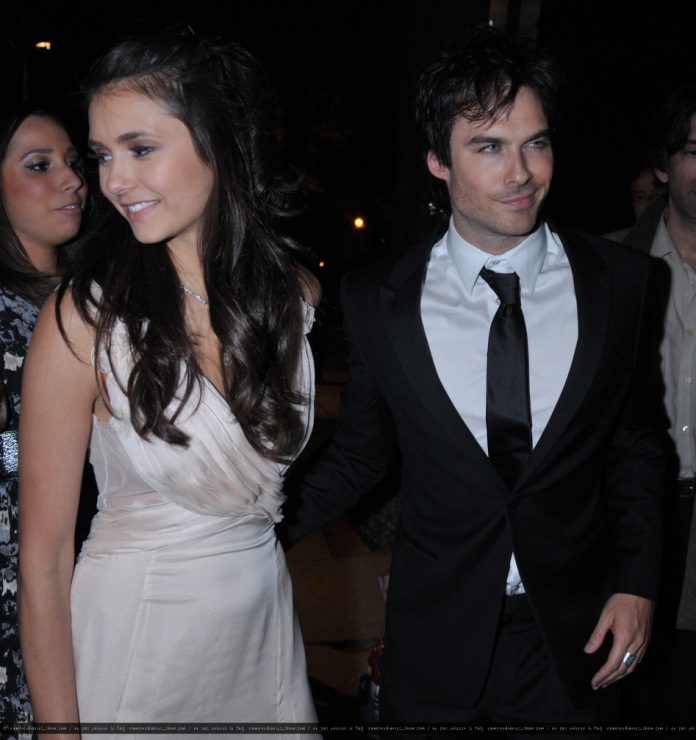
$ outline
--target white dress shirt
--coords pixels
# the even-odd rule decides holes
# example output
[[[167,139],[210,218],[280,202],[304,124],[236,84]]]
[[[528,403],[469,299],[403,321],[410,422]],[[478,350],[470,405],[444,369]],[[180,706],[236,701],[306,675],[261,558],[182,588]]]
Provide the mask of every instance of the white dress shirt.
[[[671,275],[670,293],[665,315],[665,331],[661,349],[662,372],[665,379],[665,405],[670,421],[670,433],[674,441],[680,464],[679,478],[692,478],[696,473],[696,339],[696,272],[685,262],[674,243],[662,218],[659,223],[650,252],[652,256],[662,259],[668,265]]]
[[[544,223],[518,246],[500,256],[493,256],[462,240],[451,221],[449,229],[441,240],[434,245],[429,260],[421,301],[421,313],[426,336],[438,375],[453,404],[482,449],[487,453],[486,402],[487,349],[490,326],[499,302],[494,292],[478,274],[483,267],[500,272],[516,272],[520,278],[521,302],[528,336],[532,441],[536,445],[548,422],[566,381],[577,342],[578,324],[573,279],[566,253],[558,237]],[[524,589],[513,552],[506,590],[508,594],[523,593]]]

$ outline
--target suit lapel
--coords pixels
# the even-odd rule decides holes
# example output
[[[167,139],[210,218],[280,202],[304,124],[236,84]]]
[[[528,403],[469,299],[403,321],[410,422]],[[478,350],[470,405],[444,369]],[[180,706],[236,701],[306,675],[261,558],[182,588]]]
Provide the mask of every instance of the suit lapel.
[[[564,245],[572,270],[577,305],[578,325],[578,341],[565,385],[545,430],[534,449],[513,490],[519,489],[544,460],[572,420],[591,386],[605,346],[611,300],[611,276],[604,262],[590,244],[571,232],[567,233],[554,227]],[[380,300],[385,316],[388,334],[406,376],[414,392],[434,416],[456,433],[460,433],[470,449],[469,454],[480,455],[495,473],[494,468],[455,408],[441,383],[432,358],[422,322],[420,307],[422,288],[429,256],[434,241],[430,240],[405,255],[396,265],[380,288]]]
[[[459,414],[441,382],[434,364],[425,333],[421,315],[421,294],[430,252],[435,240],[429,240],[418,248],[408,253],[396,265],[380,288],[380,298],[390,340],[413,391],[422,401],[424,405],[440,424],[444,424],[455,433],[463,434],[466,443],[473,446],[487,462],[487,457]]]
[[[611,305],[611,275],[605,263],[591,246],[577,235],[553,228],[559,235],[568,256],[572,271],[577,305],[578,327],[578,340],[566,383],[547,425],[517,483],[515,489],[519,488],[539,466],[572,420],[591,386],[605,347],[609,322],[608,321]]]

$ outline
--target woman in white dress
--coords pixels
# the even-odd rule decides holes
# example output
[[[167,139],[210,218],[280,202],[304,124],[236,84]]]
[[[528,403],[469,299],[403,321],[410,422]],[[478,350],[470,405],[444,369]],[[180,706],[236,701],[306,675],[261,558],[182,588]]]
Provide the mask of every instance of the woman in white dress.
[[[273,530],[281,515],[283,473],[306,441],[312,421],[313,372],[307,340],[317,282],[295,263],[300,251],[278,229],[290,192],[277,170],[269,166],[270,141],[260,122],[264,91],[257,63],[240,46],[166,32],[117,45],[94,66],[88,86],[90,140],[106,205],[102,221],[84,247],[73,275],[47,303],[38,320],[25,371],[20,454],[23,460],[20,484],[20,627],[28,684],[37,722],[200,724],[250,723],[286,727],[316,722],[286,565]],[[88,446],[99,485],[98,511],[73,573],[73,532],[84,453]]]

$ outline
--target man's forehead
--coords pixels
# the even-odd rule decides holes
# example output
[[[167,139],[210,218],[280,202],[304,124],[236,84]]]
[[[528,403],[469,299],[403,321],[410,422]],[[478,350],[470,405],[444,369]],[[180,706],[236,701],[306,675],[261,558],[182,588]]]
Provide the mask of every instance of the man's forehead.
[[[537,93],[529,88],[523,87],[518,92],[515,98],[502,108],[496,111],[494,115],[488,115],[480,109],[470,115],[462,114],[455,119],[455,124],[461,121],[468,130],[486,132],[498,126],[506,129],[512,115],[524,108],[525,114],[533,113],[545,127],[547,123],[547,117]]]

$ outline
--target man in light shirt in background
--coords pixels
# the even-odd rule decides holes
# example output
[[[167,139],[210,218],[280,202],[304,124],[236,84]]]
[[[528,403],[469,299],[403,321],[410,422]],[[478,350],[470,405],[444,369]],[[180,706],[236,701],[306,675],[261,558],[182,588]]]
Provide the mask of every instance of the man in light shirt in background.
[[[656,650],[651,657],[657,705],[656,721],[689,726],[696,725],[696,521],[694,517],[694,492],[696,479],[696,84],[689,84],[675,91],[664,100],[656,113],[653,134],[654,166],[656,177],[668,190],[668,202],[659,201],[650,206],[626,238],[626,243],[648,252],[668,271],[664,336],[661,349],[666,408],[670,419],[670,431],[678,457],[667,498],[667,545],[663,578],[664,584],[656,621]]]

